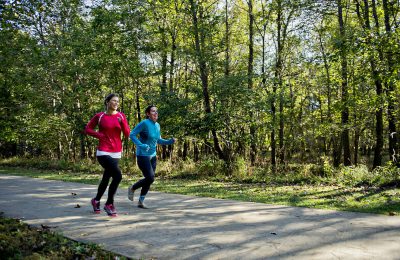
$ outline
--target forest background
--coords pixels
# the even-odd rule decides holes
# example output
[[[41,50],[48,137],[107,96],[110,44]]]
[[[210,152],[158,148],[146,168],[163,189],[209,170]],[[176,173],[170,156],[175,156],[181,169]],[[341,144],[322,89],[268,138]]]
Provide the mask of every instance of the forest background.
[[[160,160],[169,162],[167,172],[186,170],[186,174],[231,177],[262,182],[268,176],[304,176],[333,177],[338,171],[351,175],[357,169],[365,174],[363,181],[371,182],[371,172],[375,179],[390,175],[386,181],[400,183],[399,162],[400,38],[400,2],[396,0],[204,0],[116,0],[112,1],[50,0],[22,1],[2,0],[0,4],[1,25],[0,32],[0,154],[5,162],[19,158],[18,164],[25,159],[32,164],[39,161],[87,165],[95,164],[96,139],[82,135],[84,126],[94,114],[104,110],[103,101],[107,94],[114,92],[120,94],[120,106],[132,127],[144,118],[144,107],[153,103],[159,108],[162,137],[175,137],[178,142],[172,146],[158,148]],[[134,169],[134,144],[125,139],[122,166],[128,172]]]

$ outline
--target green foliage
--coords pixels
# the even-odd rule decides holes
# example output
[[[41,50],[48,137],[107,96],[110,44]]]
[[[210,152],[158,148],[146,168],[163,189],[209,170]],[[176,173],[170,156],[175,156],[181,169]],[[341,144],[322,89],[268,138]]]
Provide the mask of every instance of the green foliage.
[[[199,176],[203,176],[207,177],[214,176],[219,173],[223,172],[224,166],[223,162],[219,160],[216,160],[212,158],[208,158],[208,159],[203,160],[197,165],[198,169],[198,171],[197,171]]]
[[[163,135],[176,137],[172,158],[178,162],[183,140],[190,140],[191,145],[185,153],[187,158],[200,161],[199,174],[207,176],[230,175],[240,180],[255,181],[270,178],[272,165],[269,156],[273,141],[286,157],[277,167],[279,175],[283,175],[295,182],[317,181],[321,178],[333,177],[337,171],[331,167],[332,160],[321,159],[322,154],[332,156],[341,141],[340,132],[349,129],[350,142],[360,145],[351,152],[365,168],[341,170],[343,182],[384,185],[377,175],[387,180],[386,170],[380,170],[368,181],[368,171],[373,151],[378,139],[376,132],[376,112],[380,109],[393,111],[394,119],[384,113],[382,117],[384,133],[390,122],[398,122],[399,92],[399,42],[400,32],[394,20],[398,15],[399,9],[384,10],[382,1],[376,3],[376,16],[370,14],[371,29],[366,28],[363,19],[365,5],[361,2],[359,11],[354,5],[344,6],[345,20],[345,33],[340,37],[335,5],[320,5],[311,1],[254,1],[254,53],[249,53],[249,33],[248,7],[246,2],[203,1],[196,3],[199,49],[194,48],[195,30],[189,1],[154,1],[140,0],[96,1],[92,5],[84,7],[84,1],[5,1],[1,4],[0,59],[0,156],[37,156],[69,162],[77,162],[94,154],[97,140],[82,136],[81,131],[91,117],[103,109],[102,99],[109,92],[118,92],[121,96],[121,109],[127,116],[131,127],[138,122],[137,112],[143,116],[143,107],[155,102],[159,109]],[[346,60],[348,96],[346,102],[342,102],[341,77],[341,62]],[[211,130],[216,131],[221,148],[226,156],[224,164],[216,160]],[[250,144],[255,144],[260,167],[248,167]],[[383,165],[390,160],[388,153],[389,134],[385,134],[382,153]],[[36,167],[65,169],[65,165],[48,162]],[[135,167],[125,161],[121,166],[125,172],[136,174]],[[204,94],[209,94],[211,113],[204,112]],[[342,125],[342,113],[345,107],[349,108],[349,123]],[[386,90],[378,96],[375,83],[378,78]],[[250,55],[254,59],[252,72],[248,72]],[[194,146],[199,149],[199,158],[195,158]],[[389,29],[385,27],[385,14],[389,21]],[[373,63],[376,67],[377,74],[371,73]],[[130,152],[132,144],[124,146]],[[76,169],[84,169],[84,165],[78,165]],[[254,136],[250,136],[250,129],[254,130]],[[249,90],[249,78],[253,84]],[[275,141],[271,137],[273,130],[275,135]]]
[[[0,215],[0,253],[3,259],[89,259],[111,259],[115,257],[119,259],[126,259],[124,258],[104,250],[99,246],[91,243],[87,244],[76,242],[68,239],[59,234],[46,229],[29,226],[17,219],[6,218]]]
[[[373,178],[371,182],[373,184],[382,187],[396,187],[400,186],[400,169],[396,166],[391,163],[388,163],[387,165],[375,168],[372,172],[373,174]]]
[[[362,166],[352,167],[343,167],[336,173],[336,177],[338,181],[338,183],[348,186],[354,186],[365,183],[370,180],[371,174],[368,169],[368,168],[363,165]]]
[[[362,165],[355,167],[343,167],[339,169],[335,176],[339,184],[355,187],[360,186],[388,187],[396,187],[400,186],[400,169],[390,164],[386,165],[387,166],[378,167],[371,171],[367,167]]]
[[[14,167],[31,168],[43,170],[64,171],[84,172],[91,173],[98,173],[102,171],[101,166],[97,163],[90,160],[84,160],[74,163],[72,163],[66,160],[52,160],[47,158],[43,158],[37,157],[33,159],[31,158],[14,157],[1,160],[0,165],[4,167]]]
[[[323,184],[338,185],[348,187],[400,187],[400,170],[391,164],[377,168],[371,171],[364,165],[360,165],[356,167],[342,167],[336,169],[326,162],[322,165],[310,164],[291,164],[277,168],[275,173],[271,172],[269,168],[251,166],[249,162],[241,157],[237,157],[228,167],[225,162],[210,157],[199,162],[195,162],[190,159],[184,161],[179,159],[175,160],[159,160],[157,167],[157,176],[164,179],[186,179],[230,181],[240,183],[266,183],[284,185],[314,185]],[[36,158],[33,160],[29,158],[14,157],[0,160],[0,167],[17,167],[38,169],[47,171],[51,170],[59,174],[63,174],[69,172],[92,174],[98,175],[102,174],[103,169],[96,161],[88,160],[82,160],[75,163],[71,163],[65,160],[49,160],[46,158]],[[120,161],[120,167],[123,174],[129,178],[135,178],[143,176],[134,161],[130,158],[122,158]]]

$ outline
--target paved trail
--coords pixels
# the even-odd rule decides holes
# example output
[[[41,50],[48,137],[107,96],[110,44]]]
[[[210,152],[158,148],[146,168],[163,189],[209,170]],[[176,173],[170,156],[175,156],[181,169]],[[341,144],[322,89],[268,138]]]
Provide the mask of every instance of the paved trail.
[[[145,201],[151,208],[146,210],[137,208],[126,197],[126,190],[121,188],[116,197],[116,206],[120,217],[110,218],[103,212],[99,215],[92,214],[90,202],[97,189],[97,185],[91,185],[4,175],[0,175],[0,211],[10,217],[22,217],[26,223],[37,225],[43,224],[53,227],[68,237],[81,241],[102,244],[106,249],[136,259],[308,259],[400,259],[400,217],[281,206],[160,193],[151,191]],[[78,203],[81,207],[75,208]]]

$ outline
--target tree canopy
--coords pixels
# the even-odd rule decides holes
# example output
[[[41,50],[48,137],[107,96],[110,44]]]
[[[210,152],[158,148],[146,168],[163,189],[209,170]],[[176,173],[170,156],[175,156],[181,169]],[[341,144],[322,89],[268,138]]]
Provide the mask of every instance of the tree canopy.
[[[400,165],[398,128],[400,115],[400,2],[395,0],[332,0],[326,1],[294,0],[92,0],[55,1],[45,0],[5,0],[0,3],[1,24],[0,33],[0,151],[3,156],[28,155],[77,160],[94,156],[96,141],[83,135],[81,130],[95,113],[103,110],[103,98],[112,91],[120,95],[121,110],[127,115],[131,128],[143,118],[144,108],[149,104],[155,104],[159,107],[162,136],[173,136],[178,139],[176,146],[162,149],[162,157],[174,156],[196,160],[211,156],[224,161],[228,167],[238,158],[273,169],[278,165],[299,162],[320,163],[328,159],[333,166],[364,164],[375,167],[388,163]],[[133,151],[131,142],[125,142],[126,157]]]

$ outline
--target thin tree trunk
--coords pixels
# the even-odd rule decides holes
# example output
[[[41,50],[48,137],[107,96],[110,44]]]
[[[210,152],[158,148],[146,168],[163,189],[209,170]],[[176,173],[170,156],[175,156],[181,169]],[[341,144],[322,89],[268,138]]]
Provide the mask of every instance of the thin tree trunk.
[[[199,151],[198,146],[195,140],[193,140],[193,151],[194,155],[193,153],[194,160],[196,163],[199,159]]]
[[[175,66],[175,55],[177,47],[176,44],[176,37],[175,33],[172,33],[171,36],[172,45],[171,48],[171,56],[169,74],[169,91],[171,94],[174,90],[174,82],[173,82]]]
[[[162,73],[162,80],[160,88],[160,90],[161,94],[164,98],[167,91],[167,53],[164,49],[162,52],[162,69],[161,67]]]
[[[248,79],[248,87],[251,91],[253,87],[253,71],[254,49],[254,38],[253,40],[254,32],[254,25],[253,2],[252,0],[248,0],[248,5],[249,27],[249,50],[248,67],[248,71],[247,75]],[[250,128],[250,159],[251,165],[255,165],[256,155],[256,130],[254,124],[251,123]],[[254,111],[250,110],[250,120],[252,120],[254,116]]]
[[[375,129],[376,136],[375,149],[374,155],[373,168],[379,167],[382,163],[383,138],[383,110],[380,102],[378,102],[379,107],[375,113],[376,120]],[[383,90],[379,71],[377,70],[376,65],[377,63],[372,54],[371,56],[370,54],[369,59],[371,70],[372,77],[374,80],[375,87],[378,100],[382,100]],[[360,22],[364,20],[364,24],[362,24],[366,35],[370,35],[371,29],[369,15],[369,0],[364,0],[364,18],[365,19],[361,19],[361,15],[359,9],[360,6],[358,2],[356,3],[357,7],[356,9]],[[371,44],[370,40],[367,37],[367,43]],[[354,159],[356,164],[356,156]]]
[[[230,47],[229,26],[229,22],[228,17],[229,19],[228,12],[228,0],[225,0],[225,55],[224,74],[227,78],[228,77],[230,73]]]
[[[342,122],[342,131],[341,138],[342,142],[343,152],[344,165],[347,166],[351,165],[351,160],[350,145],[348,124],[349,122],[348,94],[348,81],[347,76],[348,72],[347,65],[347,57],[346,53],[347,53],[345,44],[346,42],[346,35],[344,22],[343,17],[343,11],[342,0],[338,0],[338,15],[339,29],[341,41],[340,51],[341,65],[341,86],[342,94],[341,98],[342,104],[342,110],[341,114]]]
[[[358,154],[359,146],[360,132],[362,132],[358,129],[355,130],[354,141],[354,165],[356,165],[357,167],[358,161]]]
[[[174,89],[174,82],[173,82],[175,66],[175,53],[177,48],[176,43],[176,35],[174,31],[172,34],[171,32],[171,57],[169,71],[169,92],[172,93],[173,93]],[[168,146],[163,146],[163,155],[165,156],[164,159],[166,158],[170,158],[171,159],[173,148],[173,146],[171,145],[166,145]]]
[[[163,46],[161,46],[162,50],[161,51],[161,74],[162,78],[161,82],[160,91],[162,100],[165,101],[167,97],[166,98],[167,90],[167,82],[168,62],[168,55],[167,51],[168,45],[166,38],[165,29],[161,26],[159,26],[159,31],[163,33],[161,34],[162,40],[162,42]],[[166,146],[162,146],[161,151],[161,158],[166,160],[167,154]]]
[[[185,139],[184,141],[182,155],[182,159],[185,160],[186,160],[188,152],[189,146],[189,144],[187,140]]]
[[[274,74],[275,80],[276,81],[273,85],[273,90],[271,102],[272,123],[271,140],[271,159],[272,169],[275,170],[276,166],[276,141],[275,137],[276,121],[276,102],[277,90],[281,85],[281,76],[282,62],[281,57],[282,53],[281,31],[282,25],[282,5],[281,0],[278,0],[277,15],[276,21],[277,25],[277,56]]]
[[[322,41],[322,35],[320,35],[319,40],[324,63],[324,67],[327,79],[327,111],[328,121],[331,126],[333,124],[332,115],[332,111],[331,107],[332,101],[332,96],[331,79],[329,69],[329,65],[327,57]],[[340,156],[341,150],[341,142],[339,137],[339,141],[338,142],[337,134],[335,131],[331,136],[327,150],[330,150],[330,146],[332,146],[332,153],[333,165],[335,168],[339,167],[341,160]]]
[[[284,127],[285,127],[283,114],[284,110],[284,100],[283,95],[284,95],[282,87],[283,87],[281,82],[281,88],[279,102],[279,116],[280,114],[279,121],[279,159],[281,163],[285,163],[285,149],[286,151],[284,140]]]
[[[225,0],[225,54],[224,71],[224,75],[227,80],[230,75],[230,34],[229,19],[228,6],[228,2],[229,1]],[[226,143],[224,147],[224,151],[225,157],[227,160],[226,165],[228,170],[226,174],[230,174],[232,169],[232,163],[233,157],[232,146],[230,143]],[[226,117],[226,135],[229,141],[230,138],[231,132],[231,125],[230,116]],[[228,108],[230,103],[229,99],[227,100],[221,100],[222,105],[224,108]]]
[[[137,80],[135,80],[135,87],[136,91],[135,96],[136,110],[138,123],[139,122],[142,120],[141,117],[140,100],[139,82],[138,80]]]
[[[262,62],[261,67],[262,85],[263,89],[267,89],[267,85],[266,68],[266,63],[265,59],[266,53],[266,42],[265,44],[266,39],[266,35],[267,23],[264,23],[262,29],[261,35],[262,41]],[[272,162],[272,154],[271,157],[271,165],[277,163],[275,162],[276,161]],[[263,4],[263,13],[265,16],[265,8]],[[269,18],[269,14],[268,14],[266,18]],[[272,138],[272,132],[271,134],[271,138]],[[271,139],[271,144],[272,144],[272,140]],[[275,154],[275,149],[274,152]]]
[[[387,42],[385,48],[389,49],[386,56],[388,69],[387,91],[386,91],[388,106],[388,124],[389,136],[388,134],[389,142],[389,154],[391,158],[392,162],[400,166],[400,160],[397,137],[398,134],[396,130],[395,105],[395,88],[393,80],[391,79],[394,72],[394,61],[392,55],[393,55]],[[391,10],[390,12],[388,2],[387,0],[383,0],[384,19],[385,29],[388,38],[392,35],[392,31],[390,23]]]
[[[283,71],[283,58],[288,26],[290,22],[291,18],[295,11],[295,7],[291,7],[291,9],[284,13],[284,5],[282,0],[278,0],[277,11],[277,16],[276,20],[277,26],[277,58],[275,68],[275,80],[276,80],[274,92],[274,100],[276,103],[276,95],[278,87],[279,89],[279,130],[278,134],[279,142],[279,149],[278,154],[280,163],[285,163],[285,150],[284,129],[285,125],[284,116],[284,104],[285,106],[284,98]],[[287,13],[286,20],[283,16]],[[275,127],[276,122],[274,122]]]

